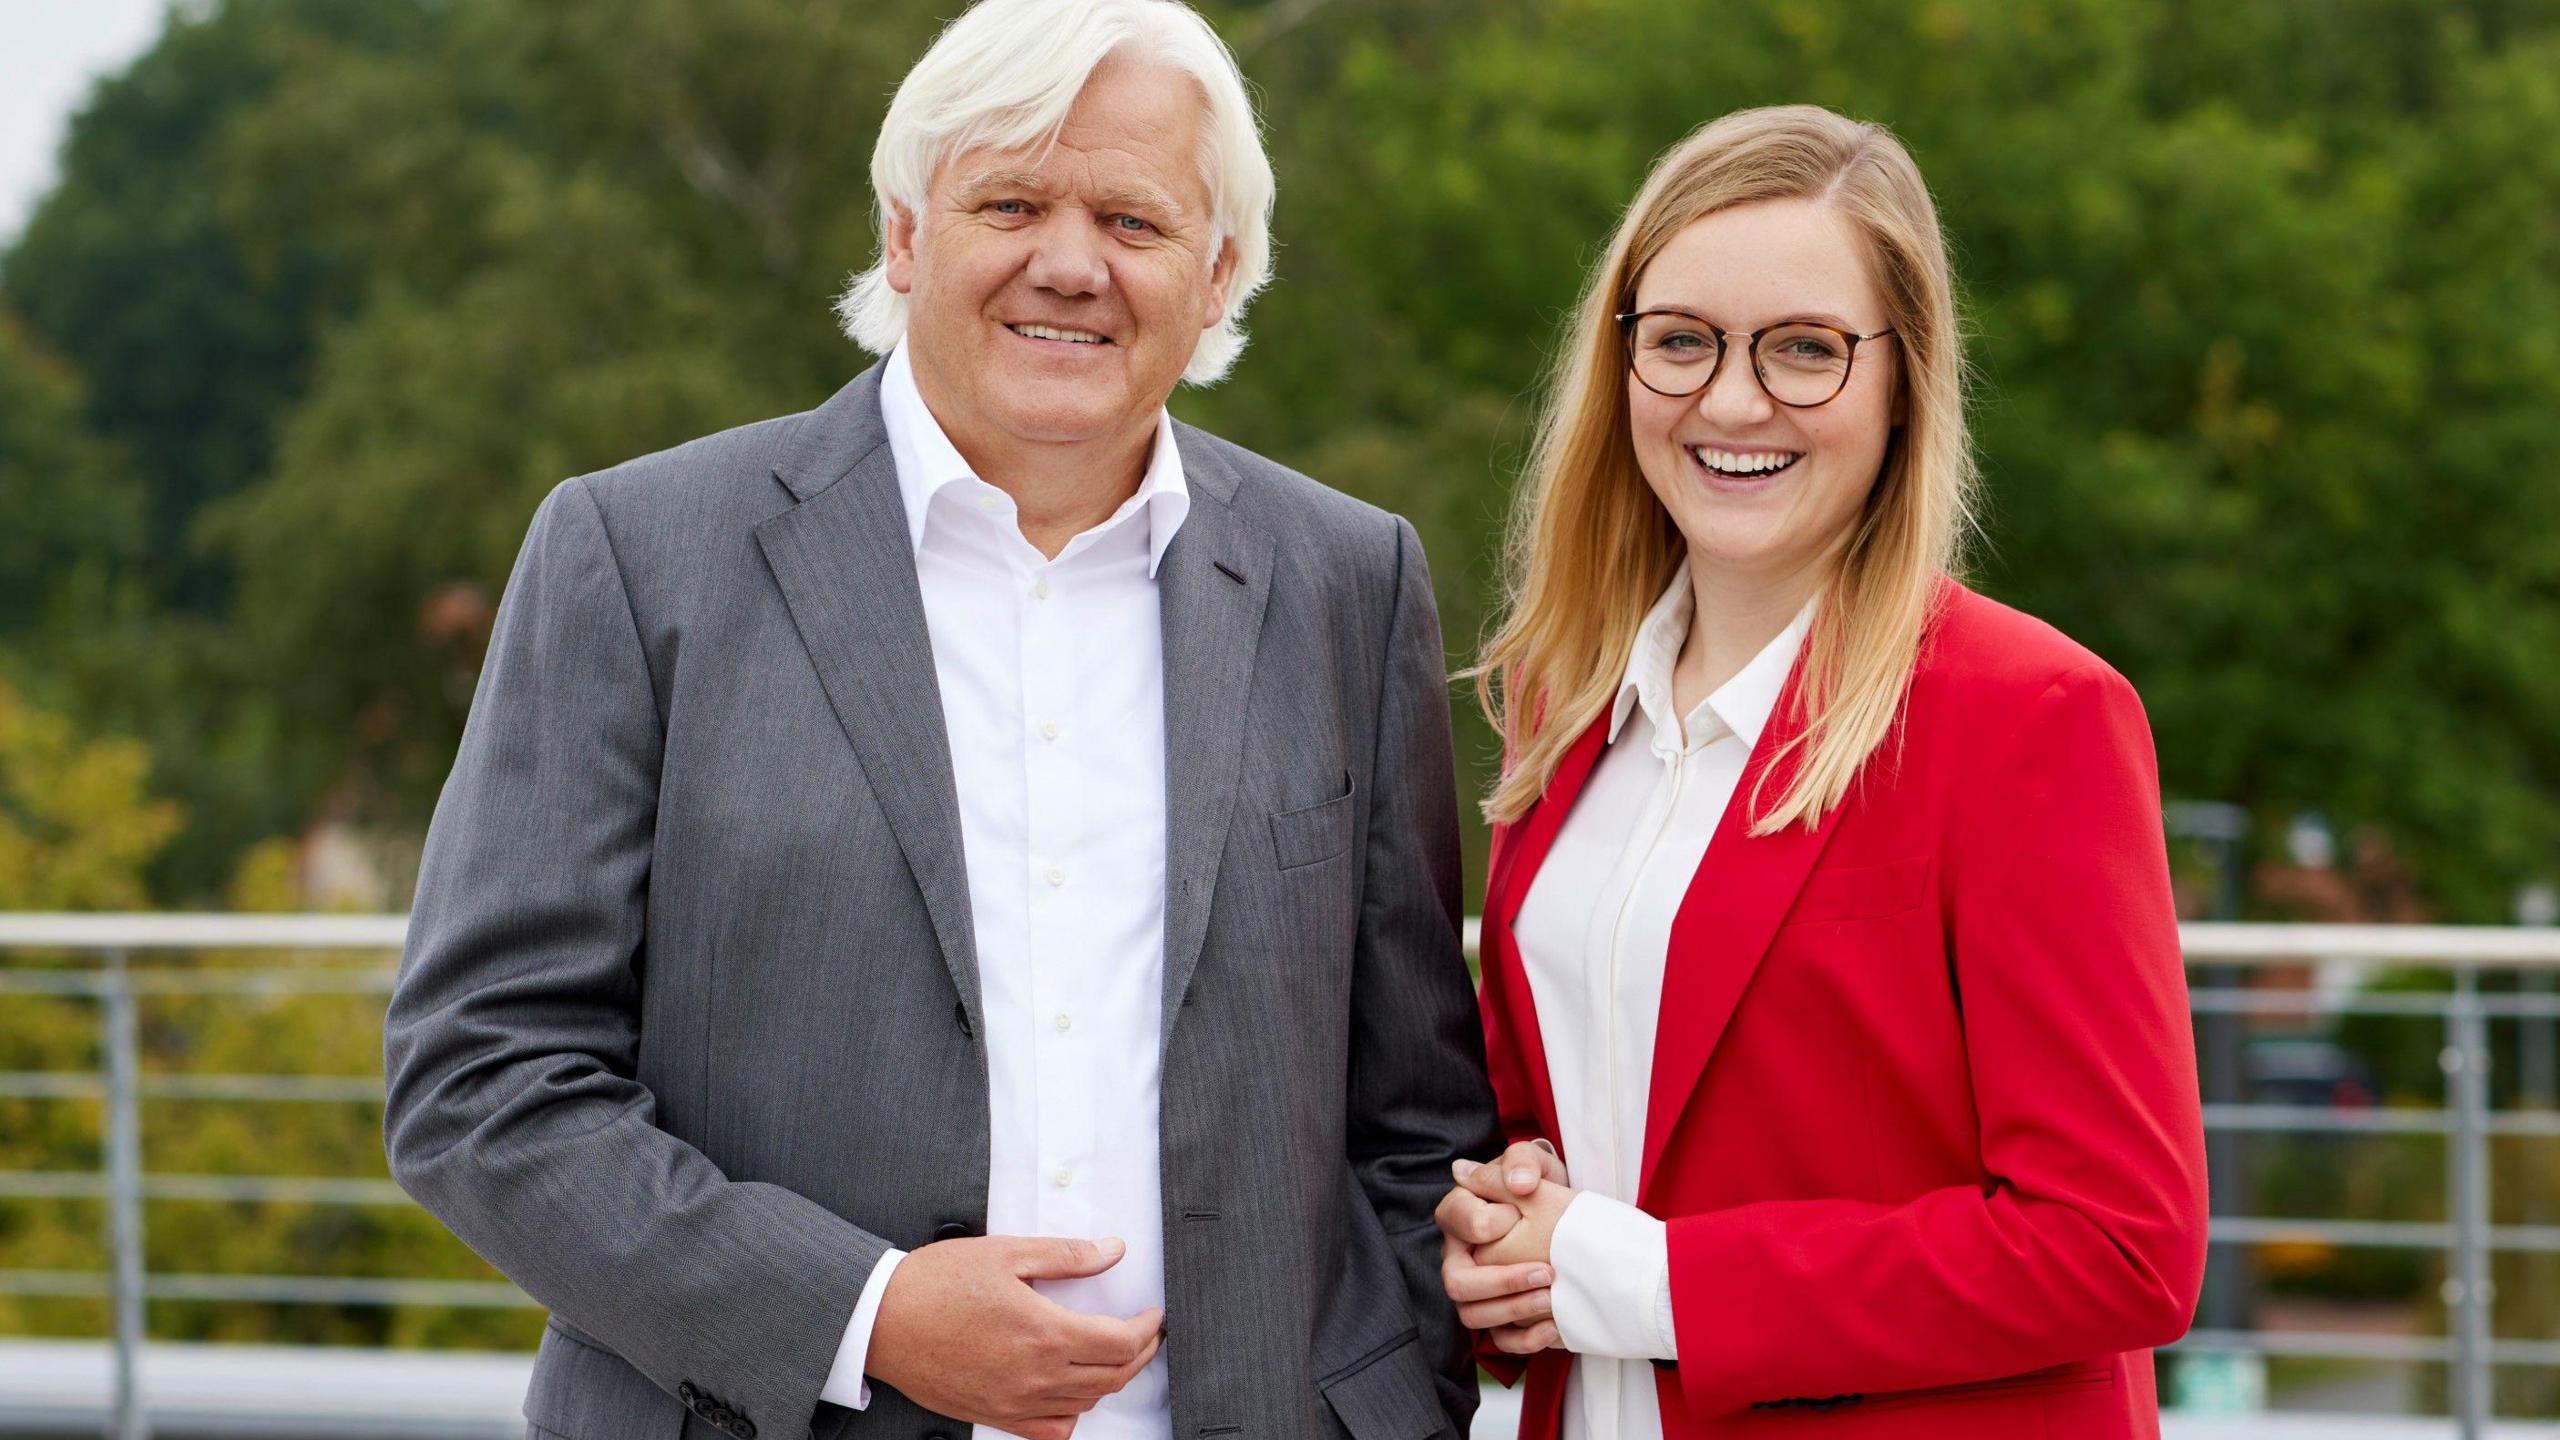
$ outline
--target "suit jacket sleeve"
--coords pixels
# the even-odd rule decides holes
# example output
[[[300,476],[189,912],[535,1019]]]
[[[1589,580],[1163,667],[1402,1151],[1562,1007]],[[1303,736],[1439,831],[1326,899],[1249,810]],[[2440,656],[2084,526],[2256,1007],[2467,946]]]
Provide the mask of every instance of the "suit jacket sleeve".
[[[405,954],[386,1022],[386,1148],[397,1181],[458,1236],[545,1305],[671,1391],[688,1382],[773,1435],[804,1433],[858,1295],[887,1243],[788,1189],[729,1180],[704,1154],[655,1124],[656,1097],[634,1077],[641,1032],[645,908],[663,733],[634,614],[597,501],[581,480],[557,487],[536,514],[506,593],[455,764],[430,828]]]
[[[2186,1330],[2201,1282],[2206,1223],[2202,1136],[2195,1067],[2150,736],[2137,698],[2119,675],[2097,665],[2055,679],[1969,778],[1944,847],[1951,968],[1959,991],[1986,1183],[1935,1190],[1898,1206],[1842,1199],[1768,1202],[1669,1220],[1679,1378],[1693,1414],[1720,1414],[1763,1399],[1898,1390],[1977,1381],[2169,1342]]]
[[[1468,1338],[1441,1286],[1435,1207],[1451,1186],[1453,1158],[1489,1155],[1500,1147],[1479,1027],[1463,956],[1458,832],[1445,651],[1420,543],[1408,524],[1398,519],[1395,597],[1387,644],[1365,854],[1363,894],[1350,1004],[1351,1052],[1347,1137],[1354,1174],[1397,1250],[1424,1352],[1434,1366],[1453,1427],[1463,1435],[1478,1401]]]

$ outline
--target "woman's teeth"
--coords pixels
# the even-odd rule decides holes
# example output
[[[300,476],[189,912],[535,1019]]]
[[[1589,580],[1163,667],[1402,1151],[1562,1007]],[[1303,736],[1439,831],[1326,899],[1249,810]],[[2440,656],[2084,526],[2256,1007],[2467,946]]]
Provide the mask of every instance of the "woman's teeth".
[[[1773,474],[1784,470],[1801,458],[1800,454],[1785,452],[1730,452],[1703,446],[1691,446],[1688,451],[1701,466],[1718,474],[1737,477]]]

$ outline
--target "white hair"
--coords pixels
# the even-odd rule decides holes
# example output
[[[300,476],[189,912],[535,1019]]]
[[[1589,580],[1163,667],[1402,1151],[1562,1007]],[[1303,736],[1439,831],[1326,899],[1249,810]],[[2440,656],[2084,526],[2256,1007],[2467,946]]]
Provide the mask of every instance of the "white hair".
[[[884,120],[871,162],[875,218],[884,243],[896,209],[913,218],[923,213],[932,176],[944,162],[973,149],[1019,150],[1053,142],[1077,96],[1107,58],[1122,50],[1171,64],[1195,81],[1207,108],[1198,158],[1217,238],[1208,263],[1233,246],[1234,266],[1221,319],[1201,335],[1181,379],[1202,386],[1222,378],[1246,344],[1240,316],[1270,275],[1269,215],[1276,187],[1246,87],[1229,49],[1202,17],[1178,0],[982,0],[953,21],[901,82]],[[886,355],[906,333],[909,298],[887,284],[885,255],[853,278],[835,306],[845,333],[864,349]]]

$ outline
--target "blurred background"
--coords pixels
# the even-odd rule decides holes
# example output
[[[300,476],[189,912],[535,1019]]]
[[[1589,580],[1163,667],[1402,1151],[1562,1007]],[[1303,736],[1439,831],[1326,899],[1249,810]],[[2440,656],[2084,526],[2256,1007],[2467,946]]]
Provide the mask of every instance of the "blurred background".
[[[2215,1128],[2217,1246],[2199,1330],[2163,1361],[2183,1434],[2478,1434],[2485,1416],[2560,1419],[2560,996],[2560,78],[2560,0],[1228,0],[1203,4],[1258,87],[1279,176],[1278,271],[1233,379],[1173,401],[1183,417],[1413,518],[1430,554],[1455,666],[1487,619],[1495,545],[1561,316],[1652,156],[1703,120],[1740,105],[1812,100],[1894,128],[1934,185],[1964,284],[1991,511],[1972,579],[2087,643],[2136,682],[2156,729]],[[557,480],[716,429],[813,406],[869,362],[834,330],[828,301],[873,252],[866,162],[888,94],[959,0],[0,0],[0,202],[0,913],[0,1109],[0,1434],[180,1434],[265,1403],[277,1435],[502,1434],[543,1316],[387,1184],[378,1135],[379,1014],[425,824],[452,754],[507,570],[536,502]],[[1471,704],[1457,704],[1463,781],[1481,787],[1495,755]],[[366,1402],[430,1428],[362,1428]]]

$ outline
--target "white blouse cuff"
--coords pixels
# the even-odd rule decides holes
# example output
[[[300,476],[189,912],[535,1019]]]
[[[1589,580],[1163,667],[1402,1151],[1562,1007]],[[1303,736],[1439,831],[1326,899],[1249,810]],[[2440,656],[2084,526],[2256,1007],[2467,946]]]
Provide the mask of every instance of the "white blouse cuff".
[[[1587,1191],[1577,1194],[1558,1221],[1551,1242],[1553,1315],[1563,1347],[1576,1354],[1634,1360],[1677,1360],[1671,1305],[1666,1222],[1625,1203]]]

